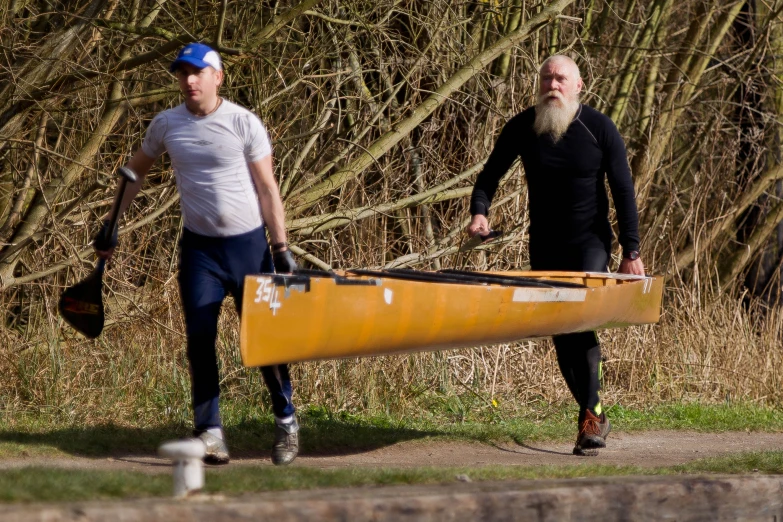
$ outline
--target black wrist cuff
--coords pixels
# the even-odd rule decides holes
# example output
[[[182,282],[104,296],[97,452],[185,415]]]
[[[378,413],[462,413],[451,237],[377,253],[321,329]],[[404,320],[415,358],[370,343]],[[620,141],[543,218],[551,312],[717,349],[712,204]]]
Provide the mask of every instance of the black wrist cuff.
[[[488,216],[488,210],[487,206],[483,203],[479,202],[473,202],[471,205],[470,212],[472,216],[479,215]]]

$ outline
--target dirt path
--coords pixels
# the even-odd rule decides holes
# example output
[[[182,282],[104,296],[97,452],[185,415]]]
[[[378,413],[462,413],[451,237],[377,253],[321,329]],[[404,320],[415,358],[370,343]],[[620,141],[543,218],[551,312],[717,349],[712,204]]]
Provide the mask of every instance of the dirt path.
[[[676,465],[703,458],[742,452],[770,450],[783,450],[783,433],[701,433],[677,431],[662,431],[629,434],[611,433],[607,446],[598,457],[574,457],[571,453],[572,443],[535,443],[527,445],[505,444],[494,445],[474,443],[439,441],[412,441],[395,444],[378,449],[336,456],[301,455],[293,465],[330,469],[354,467],[458,467],[502,465],[538,466],[551,465],[611,465],[653,467]],[[49,466],[88,469],[141,471],[153,473],[162,472],[168,473],[170,469],[167,462],[150,455],[101,458],[71,457],[55,458],[47,457],[14,458],[0,460],[0,470],[30,466]],[[232,465],[272,465],[268,459],[233,458]]]

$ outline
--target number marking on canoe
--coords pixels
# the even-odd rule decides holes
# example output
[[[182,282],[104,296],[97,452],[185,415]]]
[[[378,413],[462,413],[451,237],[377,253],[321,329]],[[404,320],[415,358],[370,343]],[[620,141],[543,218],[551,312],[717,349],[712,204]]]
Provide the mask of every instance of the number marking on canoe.
[[[275,316],[277,311],[281,306],[277,289],[269,277],[258,277],[256,280],[258,284],[254,301],[256,303],[265,302],[269,303],[269,307]]]

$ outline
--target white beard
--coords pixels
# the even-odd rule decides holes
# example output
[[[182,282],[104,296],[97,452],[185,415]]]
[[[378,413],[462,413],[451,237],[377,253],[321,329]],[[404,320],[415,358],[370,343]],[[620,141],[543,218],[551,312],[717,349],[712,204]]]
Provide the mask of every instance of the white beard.
[[[559,141],[565,133],[573,120],[579,108],[579,99],[567,100],[562,97],[557,92],[557,101],[548,97],[553,93],[547,93],[538,97],[535,113],[534,130],[537,135],[540,136],[546,133],[551,135],[555,143]]]

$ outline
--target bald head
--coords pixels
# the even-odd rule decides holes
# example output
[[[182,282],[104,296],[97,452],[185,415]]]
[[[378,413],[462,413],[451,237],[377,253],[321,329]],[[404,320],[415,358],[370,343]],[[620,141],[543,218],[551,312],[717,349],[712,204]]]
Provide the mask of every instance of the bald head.
[[[580,72],[578,67],[574,60],[564,55],[552,55],[543,62],[539,70],[540,75],[544,73],[545,69],[547,70],[551,67],[564,68],[570,70],[574,78],[581,78]]]

